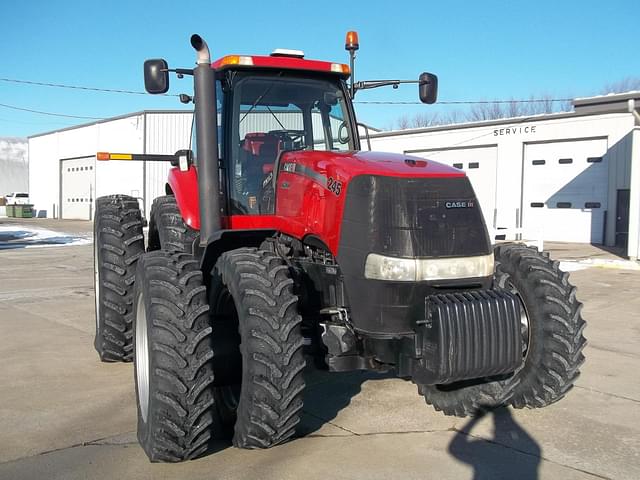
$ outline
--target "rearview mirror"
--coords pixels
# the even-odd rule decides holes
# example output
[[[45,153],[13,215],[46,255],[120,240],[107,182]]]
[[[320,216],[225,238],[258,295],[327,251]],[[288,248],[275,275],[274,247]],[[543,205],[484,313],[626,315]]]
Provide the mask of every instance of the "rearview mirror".
[[[144,62],[144,74],[145,90],[151,94],[163,94],[167,92],[169,88],[169,75],[167,62],[163,59],[149,59]]]
[[[326,105],[334,106],[338,104],[338,97],[336,93],[332,92],[326,92],[325,91],[323,100]]]
[[[420,75],[419,80],[419,98],[422,103],[431,104],[435,103],[437,99],[438,80],[437,76],[431,73],[425,72]]]

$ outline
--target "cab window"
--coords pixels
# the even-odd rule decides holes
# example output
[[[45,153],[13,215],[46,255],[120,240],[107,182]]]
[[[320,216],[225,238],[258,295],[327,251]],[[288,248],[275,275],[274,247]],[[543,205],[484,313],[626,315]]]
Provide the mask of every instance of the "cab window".
[[[231,156],[229,164],[231,214],[272,214],[274,209],[274,193],[273,180],[277,161],[284,152],[295,150],[332,150],[337,151],[354,149],[354,144],[349,125],[346,104],[342,88],[337,81],[321,78],[314,79],[276,74],[240,77],[234,87],[230,139]]]

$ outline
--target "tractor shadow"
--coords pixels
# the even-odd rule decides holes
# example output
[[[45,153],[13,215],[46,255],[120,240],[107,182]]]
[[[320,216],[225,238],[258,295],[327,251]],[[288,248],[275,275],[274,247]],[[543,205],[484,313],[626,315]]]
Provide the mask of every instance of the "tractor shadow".
[[[522,480],[535,480],[539,478],[539,468],[541,460],[542,448],[530,434],[514,420],[510,408],[502,408],[491,411],[483,412],[472,418],[458,431],[448,446],[448,453],[457,460],[472,467],[474,473],[473,480],[484,480],[500,478],[510,478]],[[472,432],[484,417],[491,417],[492,425],[492,438],[487,435],[480,436]]]
[[[343,428],[331,423],[341,411],[350,405],[353,398],[361,392],[363,383],[368,381],[397,378],[392,372],[386,373],[380,373],[361,371],[334,373],[308,366],[305,372],[306,389],[304,395],[304,407],[301,421],[296,430],[296,438],[317,434],[325,425],[331,425],[336,428]],[[331,437],[331,432],[326,434]]]

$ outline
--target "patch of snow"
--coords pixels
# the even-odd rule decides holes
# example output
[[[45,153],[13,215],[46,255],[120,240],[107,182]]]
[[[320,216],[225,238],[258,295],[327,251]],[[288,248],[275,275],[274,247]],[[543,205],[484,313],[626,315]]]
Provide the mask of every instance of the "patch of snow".
[[[33,226],[21,225],[0,225],[0,250],[20,248],[31,248],[61,246],[84,245],[93,243],[91,234],[74,234],[65,232],[61,232]]]
[[[570,260],[560,260],[560,268],[565,271],[569,272],[591,268],[604,268],[630,270],[640,270],[640,263],[631,260],[613,259],[596,259],[590,258],[576,261]]]

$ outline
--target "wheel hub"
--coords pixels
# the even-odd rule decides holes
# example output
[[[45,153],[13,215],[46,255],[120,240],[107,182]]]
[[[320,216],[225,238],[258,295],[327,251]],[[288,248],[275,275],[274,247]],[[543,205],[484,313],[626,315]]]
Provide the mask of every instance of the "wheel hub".
[[[527,354],[530,340],[530,325],[528,312],[523,299],[520,293],[516,287],[509,281],[507,284],[507,290],[511,293],[515,295],[518,299],[520,303],[520,327],[521,335],[523,342],[523,359],[526,359]]]
[[[100,298],[100,286],[99,263],[99,256],[98,258],[99,251],[98,242],[98,238],[94,238],[94,290],[95,298],[96,320],[96,332],[100,331],[99,330],[99,320]]]
[[[143,422],[147,421],[149,402],[149,353],[147,323],[145,303],[143,293],[138,296],[136,312],[135,337],[135,363],[136,377],[138,389],[138,402]]]

